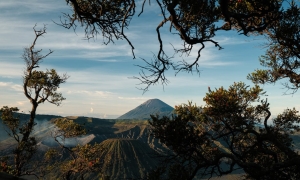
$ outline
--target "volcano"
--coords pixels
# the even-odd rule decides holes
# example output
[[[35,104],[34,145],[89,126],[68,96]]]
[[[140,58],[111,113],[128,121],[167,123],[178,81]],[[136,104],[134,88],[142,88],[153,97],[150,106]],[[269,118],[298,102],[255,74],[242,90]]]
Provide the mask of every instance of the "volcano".
[[[150,115],[159,115],[160,117],[164,116],[168,116],[168,117],[172,115],[174,108],[169,105],[158,99],[151,99],[149,100],[148,100],[137,107],[130,111],[117,118],[118,119],[132,119],[145,120],[150,119]]]

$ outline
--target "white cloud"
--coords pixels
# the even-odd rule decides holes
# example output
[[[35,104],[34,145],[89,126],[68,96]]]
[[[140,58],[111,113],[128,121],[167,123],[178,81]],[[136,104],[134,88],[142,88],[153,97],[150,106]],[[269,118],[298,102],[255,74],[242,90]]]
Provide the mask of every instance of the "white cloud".
[[[92,108],[90,108],[90,113],[93,113],[94,109]]]
[[[18,106],[25,106],[23,105],[28,104],[28,101],[19,101],[17,102]]]
[[[113,93],[112,92],[102,91],[95,91],[95,94],[98,96],[103,97],[107,97],[113,95]]]
[[[58,6],[59,4],[63,4],[58,2],[60,1],[47,1],[35,0],[25,1],[11,0],[9,1],[1,1],[0,3],[0,7],[3,8],[11,8],[16,9],[14,8],[19,7],[20,11],[15,11],[14,13],[18,14],[19,13],[28,13],[26,14],[33,13],[40,13],[51,12],[54,10],[64,9],[66,8],[62,6]],[[16,5],[17,3],[17,7]]]
[[[0,54],[0,66],[1,68],[0,72],[0,76],[4,77],[13,78],[21,78],[23,74],[24,65],[23,67],[22,62],[20,59],[20,62],[13,61],[11,62],[2,62],[4,61],[3,57],[2,59]]]
[[[240,38],[230,37],[229,37],[222,35],[218,36],[216,36],[215,41],[219,43],[221,46],[221,47],[225,45],[238,45],[247,43],[247,41],[245,40],[241,40]],[[214,46],[212,43],[208,45],[211,47],[215,47]]]
[[[96,91],[80,90],[74,91],[68,90],[67,93],[70,94],[82,94],[94,97],[97,97],[106,98],[113,95],[114,93],[106,91]]]
[[[16,91],[18,92],[22,92],[23,91],[23,87],[21,85],[15,84],[11,82],[0,82],[0,87],[10,88],[8,89]]]
[[[23,86],[16,84],[14,85],[13,85],[10,87],[16,91],[22,92],[23,90]]]
[[[0,86],[4,87],[8,85],[8,83],[4,82],[0,82]]]
[[[125,100],[147,100],[150,98],[142,97],[118,97],[118,99]]]
[[[106,60],[97,60],[95,61],[104,62],[120,62],[120,60],[110,59]]]

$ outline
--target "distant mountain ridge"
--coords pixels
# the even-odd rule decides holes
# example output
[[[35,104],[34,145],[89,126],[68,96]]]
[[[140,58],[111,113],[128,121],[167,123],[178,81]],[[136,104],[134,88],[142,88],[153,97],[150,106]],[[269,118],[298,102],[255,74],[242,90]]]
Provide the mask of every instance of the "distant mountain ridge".
[[[141,119],[139,120],[146,119],[150,119],[150,115],[156,115],[156,114],[162,117],[163,116],[171,116],[173,112],[174,108],[169,105],[158,99],[150,99],[148,100],[137,107],[117,118],[118,119]]]

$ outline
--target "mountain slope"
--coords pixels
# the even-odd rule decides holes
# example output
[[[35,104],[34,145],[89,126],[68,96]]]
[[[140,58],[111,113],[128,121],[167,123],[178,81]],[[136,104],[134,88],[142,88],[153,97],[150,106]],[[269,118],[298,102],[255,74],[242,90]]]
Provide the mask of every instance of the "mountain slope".
[[[104,149],[102,155],[102,157],[105,163],[103,169],[104,175],[110,176],[110,180],[129,179],[141,179],[145,178],[147,172],[148,172],[157,165],[158,161],[155,157],[157,157],[157,153],[146,144],[138,140],[133,139],[119,138],[115,139],[109,139],[102,142],[101,144]]]
[[[134,109],[117,118],[118,119],[150,119],[150,115],[156,115],[156,114],[160,116],[170,116],[174,110],[175,109],[162,101],[158,99],[150,99],[137,107]]]

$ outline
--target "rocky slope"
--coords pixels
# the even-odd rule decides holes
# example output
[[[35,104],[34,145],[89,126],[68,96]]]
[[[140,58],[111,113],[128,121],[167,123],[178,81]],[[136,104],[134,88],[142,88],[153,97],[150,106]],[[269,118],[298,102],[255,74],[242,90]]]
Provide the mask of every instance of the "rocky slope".
[[[151,169],[155,168],[158,162],[156,158],[158,154],[146,144],[140,141],[135,139],[119,138],[112,139],[108,139],[102,142],[101,144],[105,151],[102,154],[102,158],[106,162],[103,167],[103,172],[105,176],[109,176],[110,180],[129,179],[143,179],[146,177],[147,173],[151,171]]]

